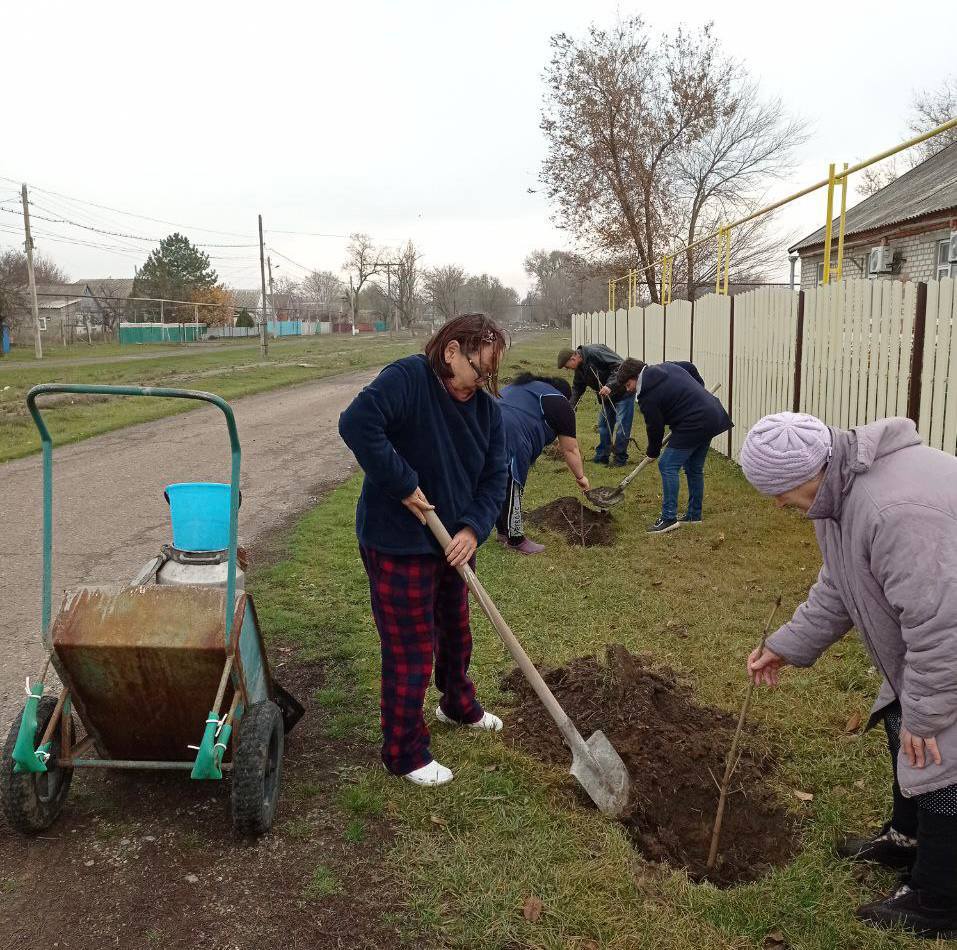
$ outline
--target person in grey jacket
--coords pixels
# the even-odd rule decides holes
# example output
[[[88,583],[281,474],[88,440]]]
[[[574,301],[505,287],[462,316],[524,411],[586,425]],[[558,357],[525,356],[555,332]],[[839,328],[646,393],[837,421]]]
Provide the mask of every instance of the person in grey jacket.
[[[558,353],[557,367],[574,371],[571,402],[574,409],[589,387],[598,394],[599,404],[598,428],[599,440],[593,463],[608,464],[615,467],[628,465],[628,447],[634,415],[635,399],[616,378],[623,358],[604,344],[586,344],[575,349],[565,348]],[[610,458],[614,450],[614,459]]]
[[[779,505],[801,509],[813,522],[824,561],[819,576],[792,619],[768,638],[764,649],[748,656],[748,672],[753,682],[777,685],[783,666],[807,667],[855,626],[875,665],[884,677],[868,726],[883,720],[893,764],[893,811],[890,821],[872,838],[846,840],[838,850],[842,856],[911,871],[908,879],[889,896],[858,908],[857,917],[878,927],[899,925],[923,936],[957,936],[957,458],[923,445],[912,421],[901,418],[886,419],[847,431],[831,428],[812,415],[781,413],[763,418],[749,431],[739,457],[748,482]]]

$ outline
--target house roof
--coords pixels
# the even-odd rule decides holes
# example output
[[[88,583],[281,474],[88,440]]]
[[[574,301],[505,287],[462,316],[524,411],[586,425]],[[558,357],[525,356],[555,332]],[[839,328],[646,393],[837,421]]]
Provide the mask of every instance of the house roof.
[[[948,146],[905,173],[846,212],[845,225],[845,237],[860,233],[888,227],[937,213],[957,209],[957,142]],[[789,248],[791,252],[808,250],[824,242],[826,228],[822,227]],[[835,218],[832,226],[836,237],[840,218]]]
[[[76,286],[82,288],[83,292],[87,287],[91,295],[98,296],[124,298],[129,296],[132,292],[133,278],[118,279],[110,278],[95,278],[77,281]]]

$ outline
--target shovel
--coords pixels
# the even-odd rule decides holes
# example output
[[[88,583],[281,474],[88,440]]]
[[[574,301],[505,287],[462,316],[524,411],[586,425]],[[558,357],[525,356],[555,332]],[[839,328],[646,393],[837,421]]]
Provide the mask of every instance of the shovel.
[[[613,487],[604,486],[591,489],[585,493],[586,499],[597,508],[606,510],[620,503],[624,497],[624,492],[627,487],[651,460],[646,456],[617,486]],[[663,448],[670,439],[672,433],[668,432],[661,442]],[[717,383],[709,392],[713,394],[717,392],[721,384]]]
[[[572,753],[572,762],[570,771],[601,812],[613,817],[621,817],[628,805],[629,791],[629,777],[625,764],[602,731],[596,731],[586,741],[560,705],[471,568],[466,564],[456,568],[546,709],[553,719]],[[428,526],[444,551],[451,542],[451,537],[434,511],[426,511],[425,515]]]

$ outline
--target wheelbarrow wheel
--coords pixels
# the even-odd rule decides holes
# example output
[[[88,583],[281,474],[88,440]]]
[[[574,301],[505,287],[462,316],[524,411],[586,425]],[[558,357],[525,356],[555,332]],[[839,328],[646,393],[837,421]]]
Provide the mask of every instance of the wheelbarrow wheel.
[[[22,711],[10,728],[3,750],[0,780],[0,789],[5,817],[10,827],[23,834],[36,834],[50,827],[60,814],[66,799],[73,776],[73,769],[59,766],[59,757],[62,722],[54,730],[46,773],[14,772],[13,752],[23,715]],[[56,705],[55,697],[43,696],[38,703],[36,736],[38,743],[52,716]]]
[[[279,707],[270,700],[251,705],[242,716],[239,726],[239,734],[233,757],[232,782],[232,815],[235,832],[245,836],[259,836],[270,830],[276,813],[280,791],[284,736],[283,719]]]

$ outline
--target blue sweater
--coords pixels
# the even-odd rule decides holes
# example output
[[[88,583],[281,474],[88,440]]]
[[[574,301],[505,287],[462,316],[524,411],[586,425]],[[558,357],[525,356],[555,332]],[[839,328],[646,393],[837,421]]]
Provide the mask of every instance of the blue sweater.
[[[356,513],[356,530],[361,546],[393,554],[435,554],[441,552],[432,535],[401,502],[419,486],[435,509],[437,514],[452,535],[468,525],[482,543],[488,535],[504,500],[507,479],[506,456],[501,412],[493,397],[481,389],[466,403],[453,399],[424,356],[420,354],[401,359],[384,368],[372,383],[363,389],[339,418],[339,432],[366,474]]]

